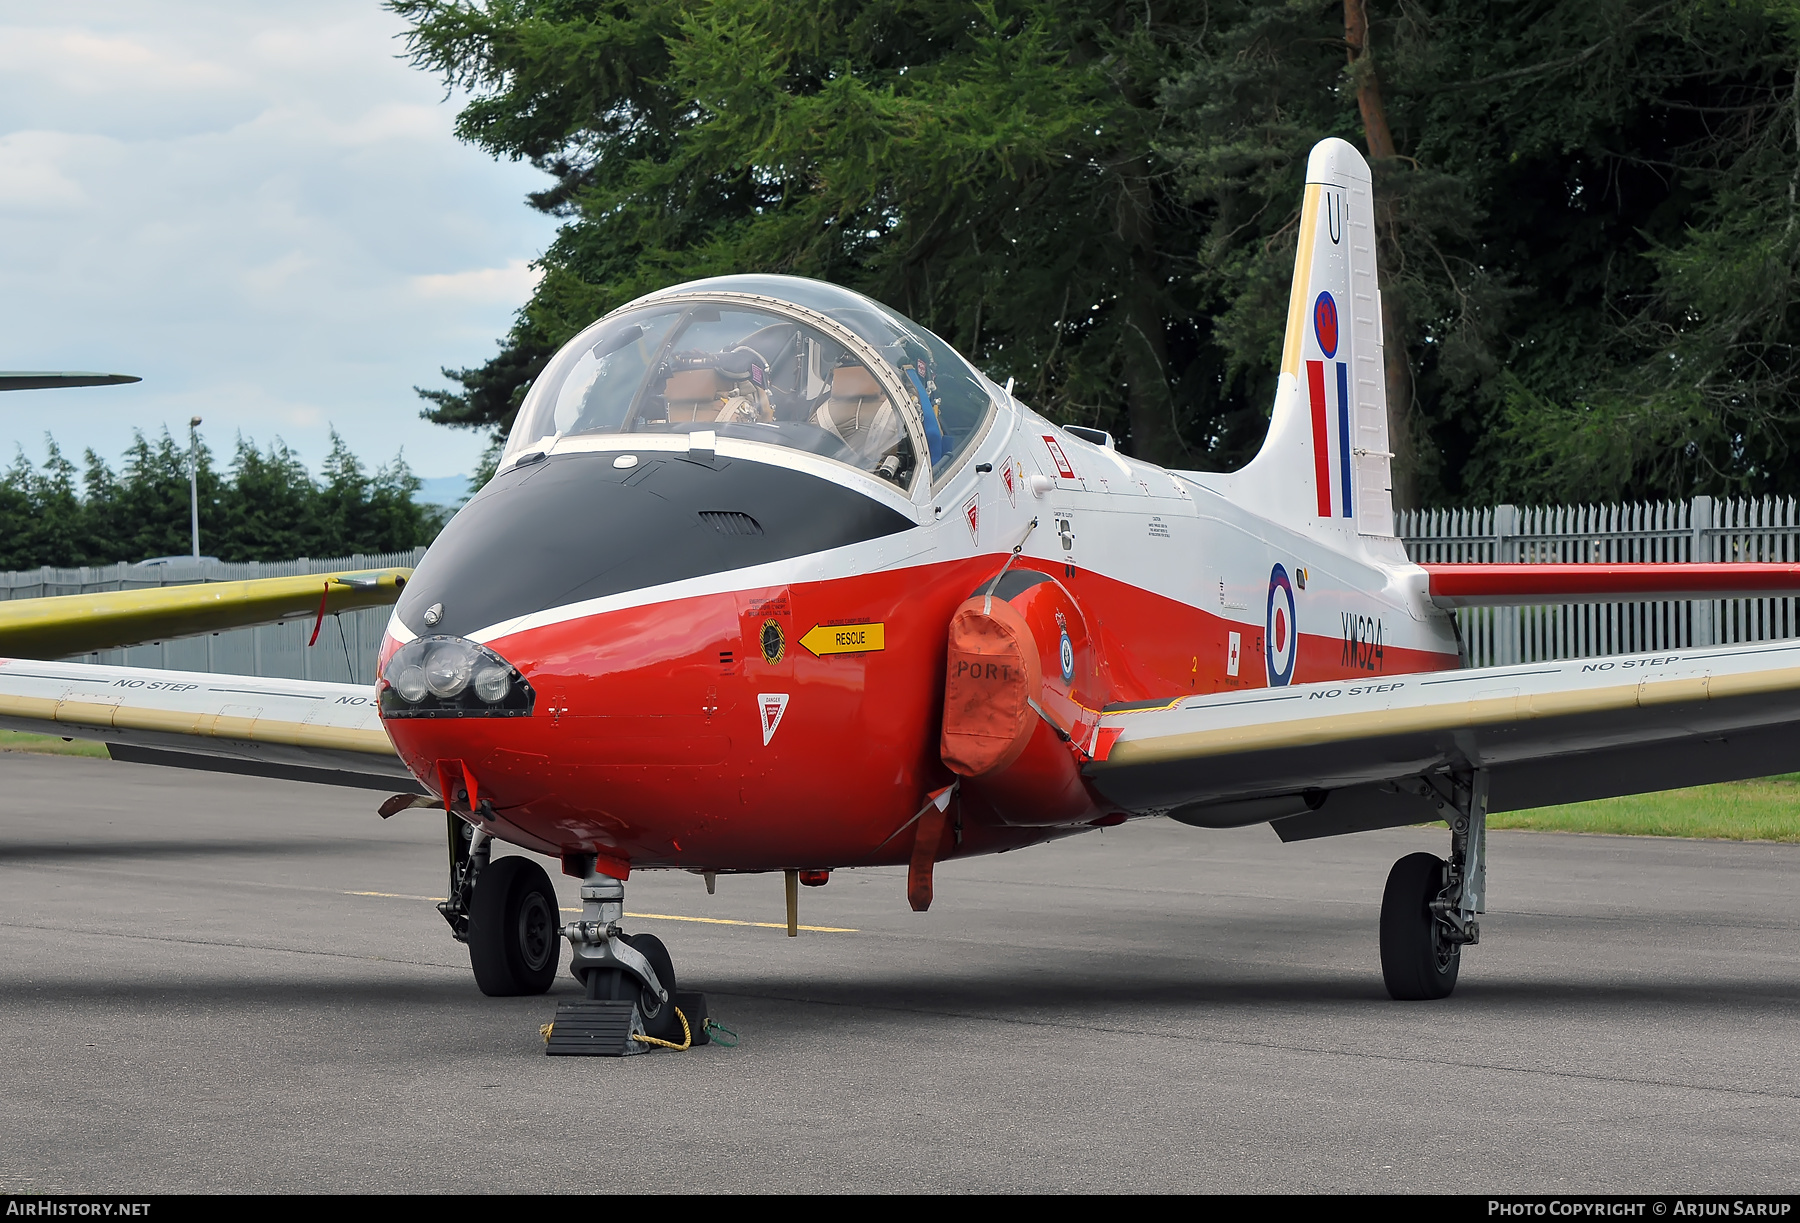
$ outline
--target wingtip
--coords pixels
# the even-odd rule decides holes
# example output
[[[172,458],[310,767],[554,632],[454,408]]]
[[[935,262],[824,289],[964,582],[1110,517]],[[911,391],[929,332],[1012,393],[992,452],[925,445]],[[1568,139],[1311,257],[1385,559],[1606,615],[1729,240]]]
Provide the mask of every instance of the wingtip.
[[[51,389],[128,384],[143,381],[140,376],[126,374],[68,371],[0,371],[0,391],[40,389]]]

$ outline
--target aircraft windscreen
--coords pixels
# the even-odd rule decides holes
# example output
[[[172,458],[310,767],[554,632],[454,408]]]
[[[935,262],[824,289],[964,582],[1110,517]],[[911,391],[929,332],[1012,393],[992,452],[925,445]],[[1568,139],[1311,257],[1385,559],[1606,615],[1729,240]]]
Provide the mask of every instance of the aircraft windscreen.
[[[979,433],[993,406],[988,389],[970,365],[938,336],[878,302],[841,286],[804,278],[773,275],[733,275],[692,282],[652,295],[649,300],[666,299],[689,293],[724,292],[745,293],[791,301],[815,311],[848,328],[881,352],[909,388],[912,404],[930,408],[919,413],[934,477],[946,471]]]
[[[784,445],[843,462],[903,486],[911,481],[914,451],[904,421],[881,382],[845,346],[804,323],[763,310],[698,304],[626,311],[606,319],[568,347],[534,385],[506,447],[508,457],[547,438],[603,434],[680,433],[709,429],[721,436]]]
[[[787,446],[843,462],[904,487],[911,483],[916,463],[915,435],[923,442],[935,474],[946,470],[975,436],[992,407],[987,390],[966,363],[935,336],[864,297],[824,283],[781,277],[728,277],[667,290],[599,321],[564,348],[532,387],[508,441],[502,461],[552,438],[602,434],[714,432],[723,436]],[[801,319],[749,304],[681,302],[682,295],[709,289],[781,297],[830,317],[879,351],[906,392],[900,402],[850,347]]]

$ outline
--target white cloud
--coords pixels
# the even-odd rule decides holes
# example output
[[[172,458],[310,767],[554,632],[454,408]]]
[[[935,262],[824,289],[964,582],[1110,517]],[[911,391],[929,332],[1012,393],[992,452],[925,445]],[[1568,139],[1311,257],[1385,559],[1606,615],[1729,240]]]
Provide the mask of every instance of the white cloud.
[[[48,28],[17,24],[0,27],[0,72],[34,74],[57,90],[81,94],[137,94],[241,87],[248,83],[243,71],[228,65],[194,58],[171,47],[158,48],[132,37],[105,36],[77,27]]]
[[[200,414],[212,448],[227,453],[237,430],[265,444],[279,433],[316,467],[333,424],[371,464],[400,451],[426,476],[470,470],[483,439],[421,422],[413,385],[442,385],[439,369],[484,361],[537,281],[529,262],[547,245],[555,225],[522,201],[543,179],[528,166],[495,162],[452,138],[456,101],[444,102],[441,83],[396,59],[401,22],[369,0],[315,0],[247,5],[231,0],[89,0],[78,8],[0,0],[0,368],[102,368],[144,376],[134,387],[0,394],[0,451],[20,441],[33,453],[46,426],[70,454],[91,447],[115,461],[135,427],[154,433]]]
[[[413,277],[411,282],[420,297],[476,302],[524,303],[542,277],[543,271],[526,259],[513,259],[503,267],[475,269],[461,272],[429,274]]]
[[[11,212],[52,213],[79,208],[88,203],[87,196],[79,184],[65,173],[62,165],[72,142],[61,133],[39,132],[16,132],[0,136],[0,215]]]
[[[291,251],[269,263],[247,269],[244,277],[253,292],[259,295],[270,295],[281,291],[298,275],[319,266],[317,260],[299,251]]]

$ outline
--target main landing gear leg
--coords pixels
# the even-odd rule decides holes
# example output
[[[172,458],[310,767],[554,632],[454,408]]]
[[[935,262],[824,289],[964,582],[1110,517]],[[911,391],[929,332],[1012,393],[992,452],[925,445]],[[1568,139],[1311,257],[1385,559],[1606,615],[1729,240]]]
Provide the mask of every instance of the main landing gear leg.
[[[1451,828],[1452,852],[1448,862],[1425,852],[1399,859],[1390,873],[1382,901],[1380,944],[1384,981],[1390,996],[1399,1001],[1444,998],[1452,992],[1458,976],[1462,946],[1479,943],[1478,914],[1485,911],[1485,839],[1488,790],[1487,770],[1477,769],[1425,780]]]
[[[455,940],[465,943],[469,941],[469,918],[475,885],[491,856],[491,838],[453,813],[447,813],[449,861],[449,876],[446,900],[438,904],[437,908],[449,924]]]
[[[554,979],[559,951],[557,901],[550,880],[541,867],[529,859],[514,856],[491,862],[491,837],[454,814],[447,816],[450,866],[448,898],[437,906],[458,941],[468,944],[471,964],[478,988],[487,996],[515,996],[543,993]]]
[[[591,863],[581,889],[583,917],[561,929],[573,948],[571,973],[586,986],[587,999],[560,1004],[545,1050],[552,1055],[621,1056],[647,1051],[652,1045],[636,1037],[681,1043],[684,1025],[677,1013],[676,983],[671,959],[661,940],[650,934],[623,934],[624,882],[593,870]],[[701,1015],[697,1013],[689,1019],[689,1033],[699,1044]]]

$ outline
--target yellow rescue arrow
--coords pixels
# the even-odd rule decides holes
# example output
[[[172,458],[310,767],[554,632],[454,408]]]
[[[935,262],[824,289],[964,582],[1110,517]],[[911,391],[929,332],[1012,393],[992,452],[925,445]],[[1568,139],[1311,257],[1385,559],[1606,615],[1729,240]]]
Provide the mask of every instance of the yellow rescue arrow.
[[[882,651],[885,645],[885,623],[857,623],[859,624],[816,625],[800,639],[800,644],[816,656],[850,653]]]

